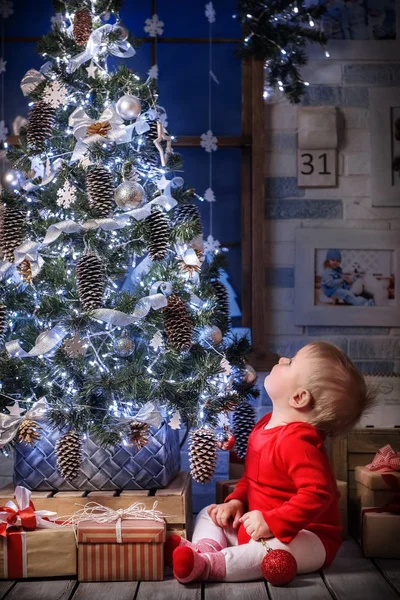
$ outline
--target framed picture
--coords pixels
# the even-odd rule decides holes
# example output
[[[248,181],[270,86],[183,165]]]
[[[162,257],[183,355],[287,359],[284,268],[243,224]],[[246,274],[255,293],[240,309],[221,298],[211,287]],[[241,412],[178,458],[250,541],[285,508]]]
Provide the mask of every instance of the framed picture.
[[[365,59],[391,59],[396,56],[400,48],[400,0],[308,0],[308,4],[313,5],[317,3],[325,5],[326,12],[322,19],[323,29],[329,40],[327,48],[331,57],[335,59],[345,58],[350,60]],[[311,45],[309,54],[311,58],[321,57],[321,52],[315,45]]]
[[[400,206],[400,95],[397,88],[373,88],[369,90],[370,104],[371,146],[371,166],[372,206]]]
[[[400,326],[400,237],[396,231],[376,231],[347,229],[335,230],[323,230],[297,229],[296,234],[295,309],[295,325],[396,326]]]

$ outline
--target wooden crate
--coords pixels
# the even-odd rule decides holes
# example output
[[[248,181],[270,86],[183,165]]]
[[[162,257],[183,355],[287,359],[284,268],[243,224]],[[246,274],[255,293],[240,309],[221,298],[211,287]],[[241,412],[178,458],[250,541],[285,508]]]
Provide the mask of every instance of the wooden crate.
[[[191,540],[192,528],[192,490],[190,473],[182,470],[165,488],[154,490],[154,494],[151,490],[124,490],[119,493],[110,491],[81,492],[77,491],[59,492],[32,492],[32,500],[37,510],[48,510],[56,512],[59,517],[67,517],[81,508],[89,502],[94,501],[100,504],[114,509],[127,508],[133,503],[140,502],[144,504],[146,509],[152,509],[155,501],[159,502],[155,508],[166,514],[167,534],[176,533]],[[9,486],[0,490],[0,502],[2,507],[8,501],[14,499],[14,488]]]
[[[400,428],[394,428],[375,428],[355,429],[346,434],[330,439],[328,447],[328,453],[330,457],[332,467],[336,478],[348,482],[348,506],[349,530],[354,533],[358,533],[359,529],[360,507],[360,498],[357,492],[357,487],[355,479],[355,466],[364,466],[370,463],[379,449],[389,443],[396,450],[400,448]]]

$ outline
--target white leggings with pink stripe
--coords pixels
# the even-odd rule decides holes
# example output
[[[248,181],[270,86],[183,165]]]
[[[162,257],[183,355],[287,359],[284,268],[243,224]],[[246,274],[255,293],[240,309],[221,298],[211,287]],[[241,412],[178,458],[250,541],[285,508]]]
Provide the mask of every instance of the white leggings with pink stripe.
[[[261,542],[252,540],[248,544],[238,545],[237,530],[230,525],[226,528],[222,528],[215,524],[209,516],[206,507],[197,514],[192,539],[193,544],[204,538],[209,538],[215,540],[224,548],[221,552],[225,555],[226,573],[224,580],[228,582],[257,580],[262,578],[261,563],[267,552]],[[284,544],[274,537],[267,540],[269,546],[274,549],[284,549],[288,551],[295,557],[298,567],[298,574],[312,572],[321,568],[325,561],[326,554],[325,549],[319,537],[315,534],[307,530],[301,530],[295,538],[288,544]]]

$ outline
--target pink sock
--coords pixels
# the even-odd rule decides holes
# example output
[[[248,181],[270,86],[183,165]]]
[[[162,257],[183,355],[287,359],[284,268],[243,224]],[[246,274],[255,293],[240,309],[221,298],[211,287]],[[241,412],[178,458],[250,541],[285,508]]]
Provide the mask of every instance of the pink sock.
[[[164,546],[164,563],[169,566],[172,565],[172,557],[173,551],[177,548],[186,546],[193,549],[194,551],[199,553],[208,552],[218,552],[224,548],[215,540],[208,538],[201,538],[197,543],[193,543],[177,534],[171,534],[167,539]]]
[[[226,574],[225,555],[219,552],[207,553],[200,554],[188,546],[182,546],[175,549],[173,553],[173,569],[174,577],[181,583],[189,583],[193,581],[205,580],[219,581],[223,580]]]

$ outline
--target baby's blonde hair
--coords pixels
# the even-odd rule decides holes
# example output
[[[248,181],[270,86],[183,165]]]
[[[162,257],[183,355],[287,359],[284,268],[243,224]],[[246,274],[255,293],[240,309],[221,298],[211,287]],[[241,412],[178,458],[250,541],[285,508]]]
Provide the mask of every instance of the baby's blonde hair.
[[[331,436],[337,435],[351,429],[360,419],[362,415],[374,406],[376,395],[376,390],[366,384],[364,377],[347,355],[339,348],[333,344],[322,341],[315,341],[306,346],[309,356],[321,361],[321,369],[315,369],[312,375],[308,378],[307,387],[312,397],[312,409],[309,422]]]

